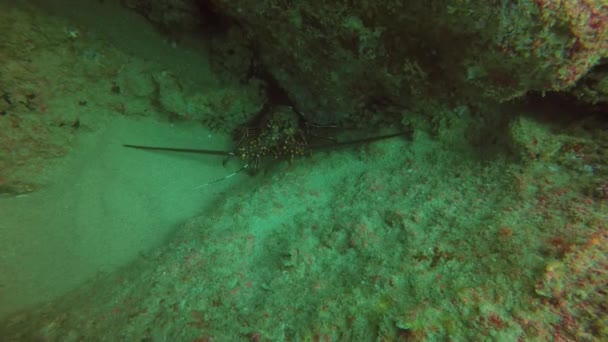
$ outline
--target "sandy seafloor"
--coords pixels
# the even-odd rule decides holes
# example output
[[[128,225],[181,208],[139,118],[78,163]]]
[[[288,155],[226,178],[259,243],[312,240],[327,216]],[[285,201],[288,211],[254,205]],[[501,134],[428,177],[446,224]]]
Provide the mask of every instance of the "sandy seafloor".
[[[197,186],[231,173],[238,165],[223,165],[220,157],[140,151],[121,148],[122,143],[230,149],[230,136],[189,120],[169,121],[167,113],[150,104],[149,79],[170,74],[189,86],[162,89],[166,97],[199,91],[203,96],[220,82],[207,65],[204,49],[168,41],[140,18],[109,2],[57,2],[57,6],[8,5],[0,2],[0,17],[17,19],[20,25],[5,25],[6,44],[0,54],[6,60],[0,78],[3,87],[15,87],[14,98],[26,89],[40,91],[33,103],[1,117],[4,166],[21,187],[0,197],[0,340],[93,341],[200,341],[325,340],[332,341],[409,340],[500,341],[599,338],[606,333],[605,293],[607,262],[606,200],[593,193],[595,170],[604,166],[599,159],[590,162],[573,143],[601,146],[606,141],[605,130],[546,122],[544,114],[520,106],[502,110],[513,118],[498,134],[509,136],[511,143],[491,148],[478,147],[463,139],[468,117],[460,112],[460,121],[442,128],[436,137],[417,129],[410,139],[398,138],[280,163],[253,177],[244,173],[204,188]],[[14,157],[26,166],[6,165]],[[123,91],[114,90],[117,81]]]

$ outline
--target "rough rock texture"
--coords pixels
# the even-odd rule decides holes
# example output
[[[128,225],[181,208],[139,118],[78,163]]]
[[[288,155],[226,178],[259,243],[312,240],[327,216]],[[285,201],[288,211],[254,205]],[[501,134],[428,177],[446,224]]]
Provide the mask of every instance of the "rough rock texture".
[[[608,103],[608,61],[607,61],[597,66],[578,82],[576,86],[571,92],[580,100],[593,105],[599,105]]]
[[[172,35],[179,35],[179,33],[195,29],[203,24],[202,18],[198,16],[196,1],[172,0],[159,1],[141,0],[121,0],[123,6],[136,10],[149,20],[156,24],[161,31]]]
[[[349,1],[324,2],[314,1],[288,3],[276,0],[263,1],[245,0],[237,1],[211,0],[221,11],[235,18],[249,30],[258,44],[259,54],[272,73],[287,90],[303,112],[319,121],[324,121],[364,115],[366,111],[385,110],[393,105],[406,106],[422,97],[438,98],[450,102],[469,102],[484,99],[504,101],[531,91],[564,90],[571,86],[605,55],[608,47],[608,2],[597,0],[568,1],[528,0],[516,2],[482,1],[408,1],[362,2],[355,4]]]
[[[210,0],[214,10],[235,19],[251,36],[256,45],[257,53],[271,73],[286,90],[299,109],[310,119],[319,122],[338,121],[349,118],[370,120],[374,113],[415,107],[411,104],[423,98],[432,98],[451,105],[483,101],[506,101],[530,91],[568,90],[608,53],[608,2],[604,0],[523,0],[518,2],[441,0],[430,4],[426,1],[408,1],[363,2],[337,1],[333,2],[305,1],[288,2],[277,0]],[[148,6],[165,6],[166,0]],[[197,1],[183,0],[191,6]]]
[[[540,295],[549,299],[552,311],[560,316],[563,334],[582,340],[598,340],[608,335],[608,316],[604,313],[608,302],[605,290],[608,285],[608,255],[607,251],[608,241],[608,231],[604,230],[596,233],[591,236],[585,245],[572,252],[561,262],[555,262],[547,265],[544,277],[536,286],[536,292]]]

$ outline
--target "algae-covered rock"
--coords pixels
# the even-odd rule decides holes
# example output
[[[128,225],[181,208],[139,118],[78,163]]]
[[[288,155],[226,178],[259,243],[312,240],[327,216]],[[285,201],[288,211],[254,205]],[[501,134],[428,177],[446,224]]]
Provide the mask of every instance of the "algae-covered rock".
[[[604,63],[594,68],[582,79],[577,84],[572,92],[581,101],[594,105],[598,105],[608,103],[608,63]]]
[[[259,89],[259,85],[254,82],[238,87],[232,84],[224,84],[206,89],[196,89],[191,85],[185,84],[171,72],[165,71],[153,75],[155,87],[152,103],[156,106],[156,109],[168,115],[170,120],[193,120],[201,122],[213,129],[230,131],[250,120],[260,111],[264,103],[263,93]]]
[[[377,112],[393,112],[408,108],[414,102],[430,98],[452,104],[485,101],[505,101],[522,95],[529,91],[551,91],[568,89],[604,56],[608,55],[608,2],[604,0],[525,0],[516,2],[443,0],[430,2],[393,0],[380,2],[323,1],[235,0],[210,0],[206,8],[233,18],[246,31],[265,66],[287,92],[292,100],[307,118],[317,122],[332,122],[354,119],[369,121]],[[181,9],[194,6],[193,0],[182,0]],[[146,5],[155,6],[151,0]],[[161,25],[171,25],[166,20]],[[164,0],[156,6],[168,3]]]
[[[134,9],[140,13],[150,21],[156,24],[159,29],[163,32],[174,35],[179,35],[180,32],[192,30],[198,27],[202,23],[200,18],[197,14],[197,8],[196,1],[170,0],[157,1],[143,0],[121,0],[122,5],[128,8]]]
[[[608,277],[606,271],[608,264],[608,258],[606,252],[606,248],[608,240],[608,233],[604,230],[591,235],[586,243],[572,251],[560,262],[554,262],[547,266],[542,280],[536,286],[536,292],[540,295],[551,299],[552,310],[560,316],[562,323],[562,331],[559,335],[566,340],[604,340],[608,338],[607,319],[605,308],[608,303],[605,293],[605,289],[608,284]]]

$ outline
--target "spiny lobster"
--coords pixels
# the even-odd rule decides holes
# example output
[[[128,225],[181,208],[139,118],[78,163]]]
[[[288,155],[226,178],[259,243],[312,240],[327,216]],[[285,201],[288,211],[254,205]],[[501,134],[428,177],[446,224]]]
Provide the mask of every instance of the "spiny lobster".
[[[238,130],[235,139],[237,143],[235,148],[231,151],[200,149],[148,146],[124,144],[124,147],[146,150],[192,153],[225,156],[226,160],[233,157],[238,158],[244,163],[240,169],[222,178],[202,185],[206,186],[229,178],[247,169],[255,173],[259,170],[262,164],[275,160],[292,160],[297,157],[309,155],[315,150],[321,150],[334,149],[346,146],[366,143],[411,134],[410,130],[401,131],[394,133],[369,137],[346,141],[332,141],[325,144],[311,144],[310,139],[315,136],[310,133],[311,127],[318,127],[306,123],[298,113],[289,106],[277,106],[272,110],[261,116],[251,123]]]

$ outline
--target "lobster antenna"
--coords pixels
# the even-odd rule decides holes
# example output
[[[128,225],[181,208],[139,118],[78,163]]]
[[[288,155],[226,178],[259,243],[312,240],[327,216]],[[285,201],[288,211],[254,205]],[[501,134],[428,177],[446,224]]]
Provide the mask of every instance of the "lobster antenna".
[[[323,149],[340,147],[345,146],[367,143],[391,138],[403,135],[407,135],[412,133],[409,131],[400,131],[402,132],[393,133],[389,134],[358,139],[346,141],[338,142],[334,142],[326,144],[318,145],[310,145],[310,150],[319,150]]]
[[[192,153],[212,155],[231,156],[232,152],[228,151],[216,150],[201,149],[181,148],[164,147],[146,146],[140,145],[122,144],[123,147],[145,150],[163,151],[178,152]]]
[[[249,164],[246,164],[236,171],[228,175],[223,177],[196,187],[195,189],[200,189],[208,186],[212,184],[217,183],[232,177],[238,174],[247,168]]]

